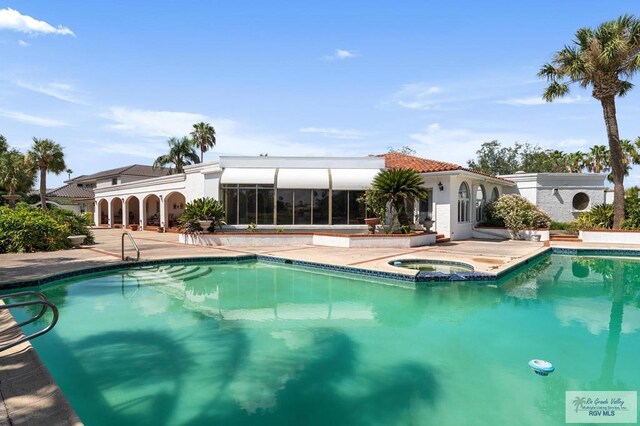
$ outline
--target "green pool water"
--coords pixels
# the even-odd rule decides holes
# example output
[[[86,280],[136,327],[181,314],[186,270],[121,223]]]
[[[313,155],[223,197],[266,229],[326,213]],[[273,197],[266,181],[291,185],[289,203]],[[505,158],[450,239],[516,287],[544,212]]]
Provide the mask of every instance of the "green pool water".
[[[87,425],[514,425],[564,425],[566,390],[640,390],[640,262],[632,260],[559,256],[553,254],[496,285],[472,283],[451,283],[414,290],[343,276],[266,263],[166,265],[98,274],[61,281],[43,289],[60,310],[60,321],[52,332],[32,343],[82,419]],[[551,361],[557,370],[548,377],[537,376],[526,366],[533,357]],[[22,318],[28,313],[16,310],[13,315]]]

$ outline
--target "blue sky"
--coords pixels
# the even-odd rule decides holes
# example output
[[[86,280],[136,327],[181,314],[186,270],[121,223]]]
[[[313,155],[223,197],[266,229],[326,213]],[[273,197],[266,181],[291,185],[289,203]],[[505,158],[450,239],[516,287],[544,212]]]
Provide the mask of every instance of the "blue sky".
[[[263,1],[204,2],[42,1],[0,2],[0,131],[12,145],[26,151],[33,137],[50,138],[64,146],[68,166],[78,175],[134,163],[148,164],[165,151],[167,137],[186,135],[195,121],[209,121],[217,130],[218,146],[204,158],[212,161],[218,155],[364,155],[385,152],[387,147],[408,145],[424,157],[465,164],[484,141],[497,139],[505,145],[518,141],[569,151],[607,143],[600,105],[587,92],[576,87],[562,103],[545,104],[539,98],[546,83],[535,76],[540,66],[572,39],[577,28],[596,25],[625,13],[640,14],[638,1],[594,2],[587,1],[486,2],[378,1],[267,2]],[[640,135],[640,88],[617,102],[621,137],[634,139]],[[67,174],[48,177],[49,187],[61,185]],[[626,184],[640,184],[635,170]]]

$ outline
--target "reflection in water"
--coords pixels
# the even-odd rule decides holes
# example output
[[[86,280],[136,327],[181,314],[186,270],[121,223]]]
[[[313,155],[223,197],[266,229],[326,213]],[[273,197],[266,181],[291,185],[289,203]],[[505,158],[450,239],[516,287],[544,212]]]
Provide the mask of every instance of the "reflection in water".
[[[215,265],[162,265],[106,274],[89,279],[74,279],[82,285],[60,285],[46,290],[59,298],[63,318],[54,332],[34,344],[72,402],[90,424],[119,424],[130,419],[138,424],[438,424],[449,425],[468,424],[470,418],[481,424],[508,424],[515,418],[528,418],[532,424],[556,424],[564,422],[563,397],[565,390],[614,388],[633,389],[640,387],[640,376],[635,368],[639,346],[638,262],[620,263],[618,272],[613,259],[595,260],[578,257],[550,256],[495,285],[454,283],[412,290],[286,266],[255,263]],[[550,360],[559,368],[552,378],[541,380],[528,371],[527,360],[536,357]],[[487,410],[486,400],[477,395],[491,395],[495,401],[510,401]]]

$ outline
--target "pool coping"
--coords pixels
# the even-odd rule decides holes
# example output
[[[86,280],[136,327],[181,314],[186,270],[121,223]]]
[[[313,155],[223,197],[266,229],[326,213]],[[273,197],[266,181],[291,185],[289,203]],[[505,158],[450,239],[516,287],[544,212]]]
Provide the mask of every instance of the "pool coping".
[[[333,271],[355,275],[393,280],[405,283],[413,283],[416,288],[431,282],[495,282],[501,280],[510,274],[549,254],[636,257],[640,257],[640,249],[610,249],[588,248],[543,247],[496,273],[473,271],[450,274],[435,272],[418,271],[414,274],[401,273],[349,266],[331,264],[260,254],[244,254],[228,256],[200,256],[144,260],[136,262],[117,262],[44,275],[40,277],[5,282],[0,284],[0,291],[30,287],[38,287],[58,280],[96,273],[125,269],[163,264],[182,264],[207,262],[212,263],[226,263],[233,262],[258,261],[302,267],[328,271]],[[460,261],[450,261],[438,259],[438,263],[445,265],[458,265]]]
[[[35,349],[28,340],[2,352],[3,366],[0,371],[0,424],[50,424],[76,426],[84,425],[81,420],[42,360]],[[0,314],[0,322],[4,326],[15,326],[16,322],[12,314],[7,310],[3,310]],[[9,335],[8,341],[14,341],[25,336],[20,328],[15,328]],[[38,384],[37,393],[34,384]],[[25,368],[29,369],[25,372],[21,372]],[[5,303],[0,299],[0,305]]]

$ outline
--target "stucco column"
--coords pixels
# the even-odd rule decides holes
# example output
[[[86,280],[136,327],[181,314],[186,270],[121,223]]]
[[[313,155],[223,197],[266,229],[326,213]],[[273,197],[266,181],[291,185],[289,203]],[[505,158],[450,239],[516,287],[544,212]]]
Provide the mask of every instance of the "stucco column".
[[[94,225],[97,226],[99,225],[99,214],[100,214],[98,206],[98,201],[94,201]]]
[[[128,201],[127,203],[123,197],[122,200],[122,211],[123,211],[122,215],[123,229],[127,229],[128,221]]]
[[[160,200],[160,215],[159,213],[160,219],[160,226],[162,227],[166,227],[165,222],[166,218],[165,216],[166,214],[165,201],[164,197],[161,195],[159,196]]]
[[[107,201],[108,221],[108,226],[109,228],[113,227],[112,208],[112,199],[111,199]]]
[[[139,217],[138,215],[140,229],[143,230],[144,228],[144,199],[139,196],[138,195],[139,213]]]

